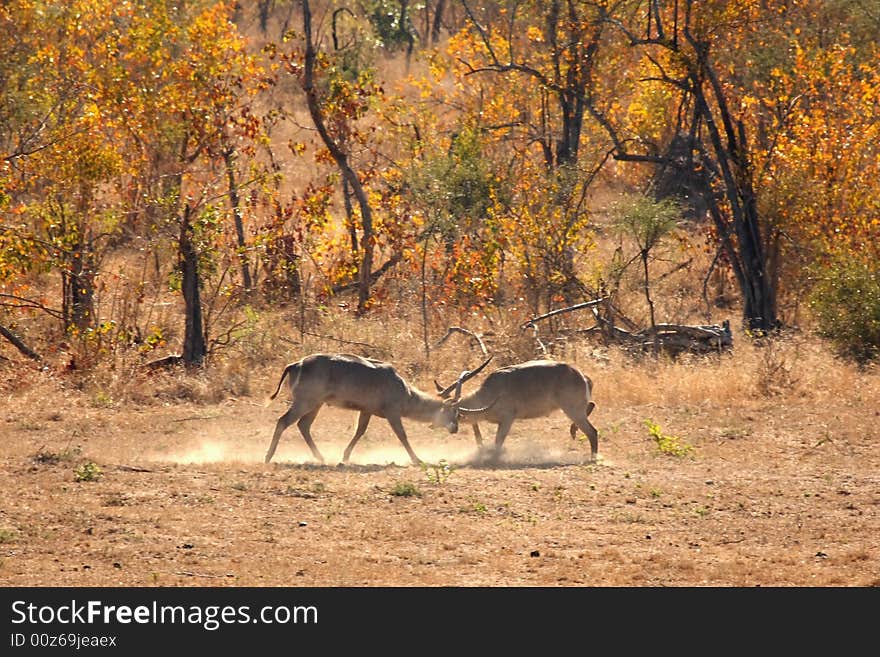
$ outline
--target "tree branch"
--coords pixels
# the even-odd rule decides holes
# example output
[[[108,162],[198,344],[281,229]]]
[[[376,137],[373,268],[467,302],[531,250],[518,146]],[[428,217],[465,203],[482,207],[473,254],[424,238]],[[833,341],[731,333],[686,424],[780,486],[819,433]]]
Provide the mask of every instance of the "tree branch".
[[[25,344],[16,334],[6,327],[0,324],[0,334],[15,346],[21,353],[35,361],[41,361],[41,356]]]

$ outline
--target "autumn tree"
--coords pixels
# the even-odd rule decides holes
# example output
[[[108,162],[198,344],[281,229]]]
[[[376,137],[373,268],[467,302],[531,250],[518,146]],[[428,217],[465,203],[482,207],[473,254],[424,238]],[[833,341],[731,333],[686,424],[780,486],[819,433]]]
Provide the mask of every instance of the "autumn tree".
[[[122,169],[122,156],[114,139],[114,123],[101,108],[92,75],[112,34],[111,12],[102,5],[84,0],[45,10],[37,3],[22,2],[4,6],[1,25],[15,30],[8,55],[15,65],[4,75],[2,137],[4,143],[3,178],[7,204],[13,211],[2,224],[3,240],[14,247],[12,252],[27,256],[5,260],[20,273],[44,271],[59,272],[61,279],[61,297],[59,306],[38,299],[23,285],[21,276],[14,292],[6,296],[14,307],[27,306],[40,309],[60,319],[66,331],[86,336],[96,325],[95,304],[96,283],[103,254],[116,228],[120,210],[117,199],[105,191]]]
[[[737,36],[740,24],[756,19],[762,8],[745,1],[723,5],[703,5],[688,0],[670,5],[651,0],[638,5],[643,11],[616,14],[604,11],[606,20],[621,30],[630,46],[637,49],[653,65],[653,73],[643,81],[669,86],[677,97],[676,109],[682,131],[690,135],[689,160],[712,190],[707,199],[708,209],[721,245],[732,267],[743,296],[743,316],[748,329],[767,332],[778,325],[776,286],[769,273],[767,243],[773,240],[768,224],[758,209],[752,148],[745,122],[732,103],[738,100],[737,87],[731,84],[719,62],[724,62],[723,52]],[[590,111],[609,133],[615,146],[615,158],[622,161],[666,164],[667,154],[647,151],[622,131],[618,122],[605,109],[609,104],[591,103]]]
[[[534,91],[540,102],[517,117],[517,122],[527,130],[541,146],[547,167],[570,165],[578,161],[584,120],[596,87],[597,59],[604,32],[607,28],[601,3],[582,3],[571,0],[556,0],[546,3],[519,2],[509,3],[493,17],[493,8],[484,8],[482,12],[490,14],[488,20],[479,14],[476,6],[465,0],[461,0],[469,20],[468,49],[471,53],[462,58],[468,68],[467,75],[474,76],[490,73],[503,74],[510,73],[535,83]]]
[[[350,190],[356,201],[360,216],[359,260],[357,269],[358,295],[357,312],[362,315],[369,306],[371,286],[374,278],[373,263],[376,240],[374,232],[374,212],[364,183],[355,168],[353,150],[365,136],[358,131],[357,123],[369,109],[373,98],[381,91],[374,79],[372,68],[359,64],[356,51],[354,60],[345,58],[351,53],[344,50],[340,52],[322,50],[320,40],[314,28],[310,2],[303,0],[303,26],[302,49],[289,54],[286,58],[288,69],[297,79],[304,93],[309,114],[329,157],[336,166],[344,182],[346,193]]]

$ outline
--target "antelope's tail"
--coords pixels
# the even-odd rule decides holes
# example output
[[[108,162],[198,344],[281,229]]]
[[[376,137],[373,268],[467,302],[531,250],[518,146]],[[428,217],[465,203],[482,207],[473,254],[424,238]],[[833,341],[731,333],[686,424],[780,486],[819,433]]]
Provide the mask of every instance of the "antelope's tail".
[[[266,407],[278,394],[286,376],[293,382],[294,376],[298,377],[300,367],[300,363],[296,362],[286,366],[282,374],[275,390],[265,402]]]

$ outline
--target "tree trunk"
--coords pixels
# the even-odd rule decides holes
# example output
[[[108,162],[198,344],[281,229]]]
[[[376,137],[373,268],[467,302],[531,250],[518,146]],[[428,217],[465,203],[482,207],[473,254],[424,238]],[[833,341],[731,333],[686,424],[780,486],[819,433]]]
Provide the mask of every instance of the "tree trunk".
[[[437,0],[435,7],[434,15],[431,30],[431,45],[436,46],[439,41],[442,24],[444,10],[445,0]]]
[[[357,314],[365,313],[370,296],[371,276],[374,246],[372,213],[367,196],[358,176],[350,164],[347,154],[333,138],[328,131],[314,84],[314,72],[317,55],[312,36],[311,12],[308,0],[303,0],[303,17],[306,49],[303,76],[303,88],[306,96],[309,112],[318,133],[354,194],[361,212],[362,231],[361,240],[361,259],[358,275],[359,286]]]
[[[711,63],[708,41],[698,39],[691,30],[693,0],[684,3],[684,17],[680,21],[678,3],[673,7],[672,39],[661,36],[670,32],[663,27],[658,5],[654,2],[649,3],[649,25],[646,38],[641,38],[617,24],[627,35],[632,46],[664,48],[676,54],[688,69],[685,81],[662,76],[663,81],[691,96],[694,101],[694,111],[690,128],[692,140],[703,127],[708,135],[708,150],[699,172],[706,184],[708,210],[718,232],[718,237],[735,273],[743,300],[743,323],[750,331],[765,332],[778,327],[775,281],[771,275],[762,237],[763,221],[757,206],[745,131],[741,122],[735,123],[723,88]],[[587,109],[608,133],[614,144],[614,158],[621,161],[667,163],[667,158],[652,154],[627,152],[626,142],[620,139],[615,127],[598,107],[589,99]],[[718,180],[712,180],[706,170],[710,161],[719,171]],[[722,196],[728,207],[721,207]],[[680,28],[684,39],[678,39]]]
[[[357,259],[359,250],[356,224],[353,211],[350,186],[347,179],[343,177],[343,199],[346,218],[346,227],[348,231],[352,254]]]
[[[62,272],[63,293],[62,312],[66,329],[73,328],[83,330],[91,326],[94,320],[94,258],[90,247],[85,240],[80,239],[73,249],[69,259],[69,266],[67,270]]]
[[[242,277],[242,282],[246,292],[251,292],[253,285],[247,260],[246,249],[247,245],[245,239],[239,193],[235,172],[235,150],[230,146],[224,152],[224,159],[227,175],[230,203],[233,213]]]
[[[713,152],[722,174],[725,196],[731,211],[731,222],[738,251],[732,251],[732,243],[729,239],[724,243],[732,260],[738,259],[741,272],[740,285],[743,298],[743,321],[749,330],[765,332],[778,327],[776,303],[768,270],[761,234],[762,223],[757,205],[747,156],[746,137],[742,124],[735,130],[727,102],[708,59],[708,47],[696,41],[686,29],[685,34],[697,53],[697,68],[690,73],[697,111],[702,117],[708,132]],[[714,102],[725,134],[723,138],[702,86],[704,78],[709,80]]]
[[[198,254],[193,241],[192,207],[186,203],[180,222],[180,229],[178,258],[182,276],[182,290],[185,306],[185,332],[182,358],[184,363],[189,366],[202,364],[206,353],[206,348],[200,296],[200,279],[198,263]]]

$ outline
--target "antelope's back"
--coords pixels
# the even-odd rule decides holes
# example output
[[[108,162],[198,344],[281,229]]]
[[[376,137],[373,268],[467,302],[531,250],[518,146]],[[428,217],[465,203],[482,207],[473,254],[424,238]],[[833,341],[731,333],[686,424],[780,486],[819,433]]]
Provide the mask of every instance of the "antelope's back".
[[[590,384],[585,376],[577,369],[563,362],[548,360],[533,360],[497,370],[487,377],[480,391],[483,405],[490,404],[496,399],[515,405],[517,415],[521,417],[537,417],[563,406],[576,406],[586,404],[590,396]]]
[[[351,354],[315,354],[303,359],[298,392],[324,401],[332,405],[369,410],[382,408],[388,403],[388,399],[401,396],[406,389],[406,384],[391,364],[366,358]]]

